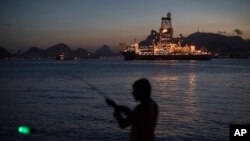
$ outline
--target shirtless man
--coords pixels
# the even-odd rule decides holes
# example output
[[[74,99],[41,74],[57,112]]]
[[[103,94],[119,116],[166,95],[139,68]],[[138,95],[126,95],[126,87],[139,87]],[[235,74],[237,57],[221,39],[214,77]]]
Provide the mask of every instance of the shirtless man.
[[[122,128],[128,127],[129,125],[133,126],[131,127],[130,136],[130,141],[152,141],[154,138],[154,133],[157,122],[158,112],[158,107],[156,102],[152,100],[150,96],[151,94],[151,87],[149,81],[146,79],[140,79],[134,83],[133,86],[133,96],[135,100],[140,102],[141,103],[137,105],[133,111],[132,111],[128,108],[127,107],[118,105],[113,101],[107,98],[106,99],[107,104],[113,107],[114,109],[114,116],[118,122],[119,126]]]

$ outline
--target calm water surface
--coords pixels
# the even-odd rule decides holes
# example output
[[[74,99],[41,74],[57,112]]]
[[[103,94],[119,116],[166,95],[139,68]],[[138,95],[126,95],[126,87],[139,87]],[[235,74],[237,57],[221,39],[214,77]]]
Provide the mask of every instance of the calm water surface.
[[[127,61],[92,60],[70,61],[0,61],[0,140],[20,141],[24,140],[41,141],[47,140],[54,141],[69,141],[73,140],[90,141],[105,141],[128,140],[129,128],[121,130],[118,126],[112,115],[112,109],[105,104],[104,97],[89,85],[89,83],[120,104],[128,105],[131,109],[136,105],[131,94],[131,86],[135,80],[144,77],[149,79],[152,85],[153,93],[153,97],[160,107],[160,113],[156,133],[157,141],[172,140],[180,141],[185,140],[229,140],[229,124],[250,124],[250,59],[240,60],[214,60],[210,61]],[[20,125],[28,125],[37,130],[36,132],[28,136],[19,135],[16,128]]]

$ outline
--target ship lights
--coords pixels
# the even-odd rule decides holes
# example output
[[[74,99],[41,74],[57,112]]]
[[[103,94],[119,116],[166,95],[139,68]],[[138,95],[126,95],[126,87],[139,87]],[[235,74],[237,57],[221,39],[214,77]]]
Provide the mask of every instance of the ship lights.
[[[162,29],[164,30],[161,32],[165,33],[169,30],[165,29]]]

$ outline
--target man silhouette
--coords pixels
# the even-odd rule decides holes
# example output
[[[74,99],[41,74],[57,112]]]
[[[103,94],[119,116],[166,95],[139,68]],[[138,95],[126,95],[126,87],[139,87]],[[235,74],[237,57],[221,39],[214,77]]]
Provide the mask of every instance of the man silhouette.
[[[158,107],[156,102],[151,99],[151,87],[149,81],[146,79],[138,79],[133,85],[133,96],[135,100],[140,102],[141,103],[137,105],[133,111],[132,111],[128,108],[127,107],[118,105],[113,101],[107,98],[106,99],[107,104],[113,107],[114,109],[114,116],[118,122],[119,126],[122,128],[128,127],[129,125],[133,126],[131,127],[130,136],[130,141],[152,141],[154,138],[154,133],[157,122],[158,112]]]

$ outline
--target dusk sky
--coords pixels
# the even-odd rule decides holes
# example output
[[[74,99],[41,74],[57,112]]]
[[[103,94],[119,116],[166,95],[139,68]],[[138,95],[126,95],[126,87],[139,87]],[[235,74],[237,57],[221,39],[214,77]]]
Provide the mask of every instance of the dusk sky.
[[[95,48],[100,47],[103,43],[114,47],[121,43],[131,43],[135,37],[139,41],[145,39],[152,29],[158,30],[160,26],[162,16],[165,16],[168,10],[172,12],[172,23],[174,30],[174,36],[177,37],[181,32],[185,37],[199,29],[200,31],[217,33],[219,31],[226,35],[232,36],[237,35],[234,29],[239,29],[242,33],[241,37],[245,39],[250,39],[250,9],[250,0],[159,0],[0,0],[0,46],[12,51],[19,49],[25,50],[31,46],[35,46],[41,48],[47,48],[61,42],[67,44],[73,48]]]

